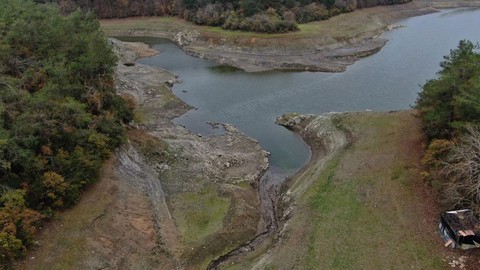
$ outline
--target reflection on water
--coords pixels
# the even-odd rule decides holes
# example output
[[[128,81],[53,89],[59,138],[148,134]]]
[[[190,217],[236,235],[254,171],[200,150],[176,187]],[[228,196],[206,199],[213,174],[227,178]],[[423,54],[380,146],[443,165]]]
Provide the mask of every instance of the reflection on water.
[[[406,26],[385,34],[389,41],[379,53],[364,59],[351,66],[343,73],[275,72],[249,73],[232,69],[186,55],[182,50],[169,41],[151,38],[134,39],[148,43],[161,52],[158,56],[139,60],[141,63],[158,66],[176,73],[183,82],[174,86],[174,93],[187,103],[197,108],[176,119],[175,123],[183,125],[196,133],[211,134],[216,133],[207,122],[220,122],[233,124],[243,132],[259,141],[263,147],[271,153],[271,164],[283,173],[289,174],[299,169],[309,158],[309,148],[294,134],[281,127],[274,124],[276,117],[288,112],[311,113],[317,114],[334,111],[363,111],[367,109],[381,111],[408,109],[413,105],[421,85],[428,79],[434,77],[442,57],[455,47],[460,39],[469,39],[475,42],[480,41],[480,10],[469,10],[461,9],[407,19],[398,23]]]
[[[232,66],[226,65],[215,65],[217,66],[210,67],[211,71],[222,74],[223,73],[232,73],[240,71],[243,71],[240,69]]]
[[[480,8],[459,8],[457,9],[449,10],[441,13],[440,16],[443,17],[456,16],[461,15],[467,13],[473,13],[478,12],[478,11]]]

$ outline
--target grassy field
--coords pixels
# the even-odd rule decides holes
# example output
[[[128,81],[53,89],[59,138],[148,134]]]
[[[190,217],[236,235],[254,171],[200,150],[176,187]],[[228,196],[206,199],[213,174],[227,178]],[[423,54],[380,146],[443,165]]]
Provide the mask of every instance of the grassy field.
[[[417,0],[401,5],[391,5],[366,8],[335,16],[327,20],[298,25],[299,31],[277,34],[267,34],[225,30],[220,27],[199,26],[174,17],[139,17],[119,19],[109,19],[101,20],[101,26],[108,35],[128,35],[151,36],[172,38],[177,32],[193,31],[198,32],[203,41],[209,44],[227,44],[248,47],[272,49],[277,48],[296,48],[296,49],[338,45],[342,43],[358,43],[358,41],[374,37],[382,33],[392,24],[396,24],[399,20],[414,16],[435,12],[439,8],[474,7],[480,6],[480,0],[460,0],[456,1],[440,0]]]
[[[282,45],[282,40],[287,40],[291,43],[298,43],[303,44],[306,40],[313,38],[318,39],[316,43],[319,44],[323,43],[327,44],[361,36],[367,33],[378,33],[383,30],[387,23],[380,18],[382,8],[374,8],[356,11],[352,13],[336,16],[326,21],[308,23],[299,25],[299,31],[277,34],[268,34],[225,30],[220,27],[199,26],[174,17],[141,17],[121,19],[107,19],[101,21],[102,28],[110,35],[126,34],[129,32],[138,32],[137,35],[162,36],[171,36],[175,33],[181,31],[198,31],[206,40],[213,39],[217,41],[221,39],[226,39],[234,43],[243,44],[255,44],[259,46],[263,46]],[[264,39],[267,42],[273,39],[278,40],[280,44],[263,43]]]
[[[429,187],[420,178],[420,160],[424,142],[419,123],[410,111],[392,113],[354,113],[343,116],[338,123],[352,132],[353,143],[330,160],[320,174],[316,174],[313,184],[302,194],[297,194],[295,198],[297,205],[293,216],[279,245],[269,251],[268,260],[258,269],[446,269],[451,267],[446,263],[466,254],[444,248],[437,231],[437,219],[440,209]],[[64,269],[74,266],[81,268],[102,265],[102,261],[88,259],[94,256],[93,251],[97,252],[93,241],[108,245],[102,238],[108,238],[111,232],[101,228],[113,228],[102,224],[130,224],[146,229],[127,235],[122,241],[134,241],[128,254],[136,257],[135,264],[125,267],[139,267],[158,264],[144,259],[159,259],[158,255],[149,253],[150,245],[156,245],[148,229],[152,226],[147,220],[137,223],[138,218],[146,208],[145,202],[134,194],[118,196],[116,181],[103,181],[82,199],[80,206],[68,211],[39,239],[41,248],[32,254],[18,269]],[[209,238],[210,248],[218,248],[215,241],[226,241],[222,238],[210,239],[213,232],[218,231],[225,220],[224,216],[230,203],[228,198],[212,196],[212,192],[207,189],[197,193],[183,194],[171,200],[181,212],[172,214],[178,216],[178,226],[186,245],[202,244],[202,239]],[[250,258],[232,265],[235,269],[250,269],[256,258]],[[197,258],[204,267],[211,258],[199,250],[187,256]],[[113,215],[115,211],[122,211],[129,222],[120,221]],[[110,204],[116,205],[113,212],[104,212]],[[238,233],[233,231],[225,231],[225,236]],[[106,178],[112,176],[112,171],[105,171]],[[168,269],[173,265],[164,265],[158,269]],[[126,248],[114,245],[114,250]],[[304,177],[311,177],[307,170]],[[199,207],[208,211],[196,211]],[[476,269],[468,266],[464,269]]]
[[[264,269],[443,269],[447,267],[445,259],[450,251],[443,248],[442,242],[437,232],[437,217],[440,211],[430,190],[420,178],[421,169],[419,162],[424,143],[418,120],[409,111],[394,113],[361,113],[344,115],[339,123],[353,132],[353,143],[329,161],[321,174],[304,194],[297,196],[297,210],[288,227],[286,235],[280,247],[271,252],[270,262],[265,265]]]
[[[107,19],[101,20],[101,27],[108,33],[118,31],[149,31],[152,33],[172,33],[178,31],[191,31],[195,30],[200,31],[203,33],[208,33],[212,35],[232,36],[239,37],[270,37],[281,36],[281,34],[272,35],[266,34],[254,33],[238,31],[233,31],[225,30],[220,27],[199,26],[175,17],[133,17],[135,18],[115,19]]]
[[[230,202],[228,198],[224,198],[217,195],[213,188],[209,187],[198,192],[185,193],[175,196],[171,199],[172,208],[179,210],[177,214],[174,210],[173,214],[176,218],[178,226],[185,242],[197,242],[218,231],[223,228],[223,218],[227,213],[230,206]]]

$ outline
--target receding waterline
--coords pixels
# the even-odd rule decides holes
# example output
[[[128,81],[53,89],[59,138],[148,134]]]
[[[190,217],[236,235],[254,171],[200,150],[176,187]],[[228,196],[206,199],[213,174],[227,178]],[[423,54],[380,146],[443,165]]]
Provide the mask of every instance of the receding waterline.
[[[217,122],[233,124],[241,131],[260,142],[263,148],[271,153],[271,165],[286,174],[291,174],[300,168],[308,161],[310,153],[304,142],[295,134],[275,124],[276,117],[289,112],[309,113],[318,114],[334,111],[363,111],[367,110],[384,111],[409,109],[414,103],[420,87],[426,80],[434,77],[444,56],[463,39],[469,39],[475,42],[480,41],[480,33],[475,26],[480,24],[480,10],[468,10],[462,9],[442,12],[408,19],[397,23],[406,26],[383,35],[390,41],[379,53],[361,60],[351,66],[343,73],[275,72],[249,73],[233,69],[187,55],[179,48],[169,41],[155,38],[141,38],[136,40],[148,43],[161,52],[158,56],[139,60],[140,63],[162,67],[179,75],[183,83],[174,85],[174,93],[184,101],[197,108],[174,120],[176,124],[183,125],[195,133],[212,134],[211,126],[206,122]]]

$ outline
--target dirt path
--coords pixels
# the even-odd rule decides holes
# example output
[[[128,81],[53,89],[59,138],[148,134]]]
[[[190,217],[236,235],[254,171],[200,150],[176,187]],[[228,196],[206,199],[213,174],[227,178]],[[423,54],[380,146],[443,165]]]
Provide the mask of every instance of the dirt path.
[[[378,36],[382,33],[395,28],[395,24],[398,20],[414,16],[435,12],[443,8],[468,7],[476,8],[480,7],[480,0],[459,0],[455,1],[441,0],[415,0],[406,4],[386,6],[380,6],[358,10],[354,12],[336,16],[326,21],[314,22],[298,26],[301,31],[283,34],[269,34],[247,33],[235,31],[226,31],[216,27],[209,27],[197,26],[175,18],[153,17],[101,20],[102,28],[111,36],[151,36],[168,38],[178,44],[188,53],[197,57],[204,58],[243,69],[247,71],[282,70],[301,70],[335,72],[340,72],[360,58],[376,53],[384,46],[387,40]]]

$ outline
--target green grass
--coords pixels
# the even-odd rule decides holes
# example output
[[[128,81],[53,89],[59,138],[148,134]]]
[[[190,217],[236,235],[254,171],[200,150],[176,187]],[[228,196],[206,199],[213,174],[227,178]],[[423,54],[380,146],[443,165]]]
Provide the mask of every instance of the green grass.
[[[172,202],[175,206],[174,215],[181,234],[183,238],[187,243],[200,242],[208,236],[220,230],[223,225],[223,219],[227,213],[231,203],[228,198],[220,197],[212,187],[208,187],[198,192],[183,193],[173,197]]]
[[[284,240],[286,248],[277,251],[280,257],[270,262],[269,267],[276,269],[289,263],[288,268],[295,269],[444,269],[441,250],[434,239],[430,238],[436,229],[435,224],[425,224],[421,205],[422,199],[417,197],[412,189],[413,181],[418,173],[414,168],[420,158],[407,152],[408,139],[403,134],[409,131],[404,124],[413,119],[408,113],[398,114],[352,114],[343,119],[337,119],[338,124],[353,131],[354,143],[334,156],[326,165],[322,172],[298,202],[299,214],[292,219],[289,238],[298,240]],[[287,245],[301,245],[289,251]],[[410,131],[410,136],[417,136]]]
[[[69,269],[78,268],[83,258],[86,258],[91,255],[89,247],[88,237],[91,235],[92,224],[95,219],[103,214],[106,207],[112,203],[113,199],[112,195],[108,192],[98,190],[97,185],[104,186],[99,183],[95,183],[90,189],[88,194],[83,197],[81,202],[73,208],[60,213],[55,224],[47,224],[47,226],[54,226],[37,240],[41,243],[41,247],[29,256],[35,257],[35,260],[27,260],[25,265],[20,268],[44,270],[45,269]],[[102,174],[108,176],[111,172],[104,167]]]
[[[250,32],[240,31],[226,30],[220,27],[204,26],[198,26],[201,30],[206,32],[218,34],[227,37],[263,37],[265,38],[277,36],[281,36],[283,34],[274,34],[260,33]]]
[[[354,185],[350,183],[343,185],[338,185],[334,183],[335,172],[338,168],[340,158],[339,154],[335,159],[329,162],[323,174],[314,185],[307,196],[309,206],[312,210],[314,226],[309,239],[306,265],[308,269],[318,269],[318,265],[325,265],[327,269],[354,269],[355,263],[359,254],[356,250],[356,245],[350,241],[351,228],[358,219],[361,214],[358,200],[356,200]],[[332,226],[332,222],[341,221]],[[326,253],[331,257],[325,257]]]
[[[391,116],[373,116],[365,117],[366,121],[359,121],[355,123],[363,128],[376,131],[372,134],[365,132],[366,136],[356,144],[357,148],[349,149],[330,162],[323,174],[311,190],[309,205],[314,219],[308,251],[307,264],[312,270],[322,264],[327,269],[385,269],[389,268],[402,269],[412,268],[437,269],[441,261],[439,256],[432,256],[429,245],[420,240],[412,227],[417,221],[409,219],[417,217],[408,214],[409,200],[413,195],[407,187],[412,176],[410,168],[405,164],[413,160],[406,160],[397,153],[396,158],[389,160],[388,156],[402,151],[400,137],[395,135],[403,130],[398,121],[392,121]],[[363,157],[366,157],[365,163],[353,170],[348,167],[350,162],[354,162]],[[338,172],[346,169],[352,173],[338,175]],[[362,195],[359,190],[369,190],[369,195]]]
[[[406,186],[409,184],[408,177],[409,167],[402,163],[400,163],[393,167],[392,167],[390,175],[391,175],[391,180],[397,181]]]
[[[310,23],[308,24],[300,24],[299,23],[298,28],[300,32],[300,33],[305,34],[316,34],[320,30],[318,24]]]
[[[102,20],[101,23],[103,29],[109,31],[137,30],[145,30],[168,31],[170,28],[171,24],[176,23],[181,20],[170,17],[148,17],[146,18],[139,18],[120,20]]]
[[[255,39],[262,40],[278,39],[291,38],[290,43],[296,43],[303,38],[321,38],[323,42],[330,43],[336,40],[343,40],[358,36],[370,31],[377,31],[385,26],[382,23],[365,15],[358,11],[352,13],[339,15],[324,21],[320,21],[303,24],[298,24],[299,31],[272,34],[226,30],[220,27],[206,26],[199,26],[181,19],[172,17],[150,17],[119,19],[103,20],[101,22],[102,29],[111,34],[120,31],[150,31],[150,34],[160,34],[171,33],[181,31],[198,31],[206,37],[226,38],[235,43],[235,39],[243,39],[245,44],[245,40],[249,40],[255,44]]]
[[[235,185],[243,189],[250,189],[252,188],[252,184],[250,182],[246,181],[241,181],[243,182],[236,183]]]

